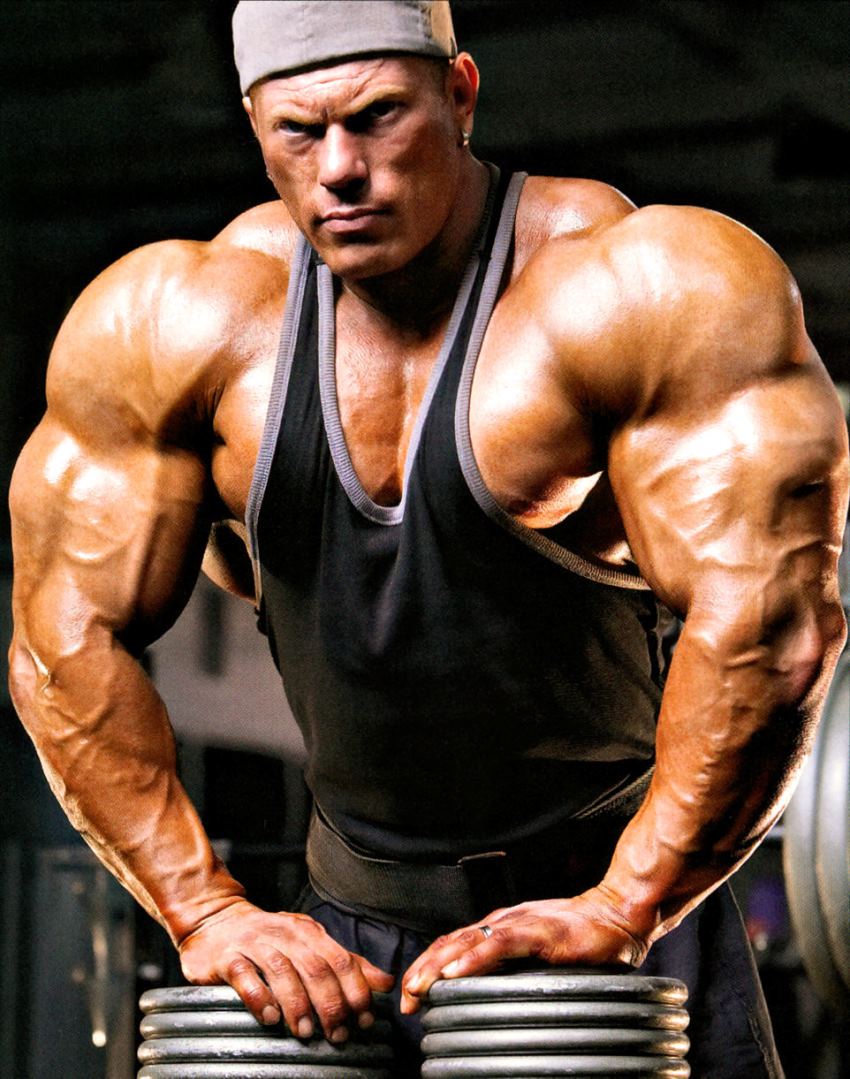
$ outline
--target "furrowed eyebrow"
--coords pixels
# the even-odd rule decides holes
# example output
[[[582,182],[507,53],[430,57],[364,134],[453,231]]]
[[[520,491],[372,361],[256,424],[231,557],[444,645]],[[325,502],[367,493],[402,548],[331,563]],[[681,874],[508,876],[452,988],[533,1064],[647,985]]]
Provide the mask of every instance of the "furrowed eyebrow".
[[[370,91],[366,91],[363,96],[357,98],[347,107],[333,117],[343,121],[362,112],[377,103],[399,99],[408,95],[410,89],[402,86],[385,85]],[[275,123],[289,121],[307,126],[325,125],[328,121],[328,114],[324,109],[319,112],[308,111],[294,103],[289,106],[279,105],[270,112],[270,122]]]
[[[410,88],[390,86],[383,86],[356,100],[349,110],[345,110],[342,115],[343,119],[366,110],[372,105],[384,101],[397,100],[408,95]]]

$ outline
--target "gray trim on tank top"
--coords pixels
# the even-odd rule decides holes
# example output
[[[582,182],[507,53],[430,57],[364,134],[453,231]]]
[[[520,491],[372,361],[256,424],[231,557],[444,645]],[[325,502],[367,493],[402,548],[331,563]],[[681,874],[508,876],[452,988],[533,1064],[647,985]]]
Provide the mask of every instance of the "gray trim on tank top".
[[[456,400],[455,433],[458,457],[469,490],[482,510],[495,522],[540,554],[571,572],[594,582],[635,590],[648,590],[649,586],[643,579],[615,569],[601,567],[589,562],[516,519],[500,506],[483,480],[473,453],[470,433],[469,412],[472,384],[481,347],[498,295],[507,258],[513,241],[515,216],[522,188],[528,174],[516,173],[510,182],[468,344]]]
[[[455,429],[458,458],[469,490],[482,510],[494,521],[548,559],[593,582],[644,591],[650,588],[642,579],[620,571],[596,566],[511,517],[497,502],[482,479],[472,448],[469,427],[469,404],[473,378],[483,339],[498,295],[506,261],[512,245],[517,206],[527,173],[516,173],[509,183],[466,353],[456,404]],[[380,506],[367,495],[353,468],[339,418],[335,372],[335,311],[332,274],[322,262],[317,269],[319,309],[319,386],[327,438],[337,475],[352,504],[366,517],[382,525],[398,524],[403,516],[409,478],[420,439],[440,377],[451,352],[476,275],[499,171],[491,165],[490,193],[477,242],[463,278],[442,347],[420,406],[406,455],[402,497],[396,506]],[[303,236],[299,241],[291,271],[279,349],[263,434],[246,507],[246,526],[254,574],[256,602],[260,602],[262,592],[258,535],[258,521],[281,425],[297,339],[305,288],[310,266],[310,248]]]
[[[415,460],[423,428],[428,416],[433,398],[458,334],[477,275],[499,176],[499,169],[488,164],[490,175],[489,191],[474,247],[464,272],[441,348],[429,378],[425,393],[420,403],[405,457],[401,497],[397,504],[387,506],[376,503],[365,490],[354,468],[340,419],[336,375],[336,345],[334,288],[332,274],[326,265],[320,263],[318,270],[319,328],[319,384],[323,418],[328,444],[339,481],[354,508],[366,518],[380,525],[398,525],[403,519],[410,474]]]
[[[304,294],[310,266],[310,247],[305,237],[300,236],[290,272],[282,329],[262,438],[246,505],[246,527],[254,575],[255,599],[258,605],[261,597],[260,555],[258,541],[258,519],[271,468],[283,415],[298,333]]]

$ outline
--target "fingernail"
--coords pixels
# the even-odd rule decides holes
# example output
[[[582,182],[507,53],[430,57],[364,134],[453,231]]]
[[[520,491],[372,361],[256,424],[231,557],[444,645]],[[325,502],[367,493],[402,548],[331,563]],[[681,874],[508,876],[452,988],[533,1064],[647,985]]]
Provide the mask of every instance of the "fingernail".
[[[450,977],[459,970],[459,961],[456,960],[451,962],[441,969],[441,974]]]
[[[412,993],[416,993],[421,989],[422,983],[422,978],[420,975],[416,975],[405,983],[405,990]]]
[[[348,1028],[341,1026],[332,1031],[329,1040],[336,1045],[347,1041],[349,1035]]]
[[[263,1010],[261,1014],[261,1020],[264,1025],[273,1025],[280,1021],[280,1013],[278,1009],[271,1005],[267,1005]]]
[[[368,1029],[375,1023],[375,1016],[370,1012],[367,1011],[362,1013],[358,1016],[358,1026],[362,1029]]]
[[[314,1028],[311,1019],[305,1016],[300,1019],[297,1024],[297,1033],[300,1038],[308,1038],[312,1036]]]

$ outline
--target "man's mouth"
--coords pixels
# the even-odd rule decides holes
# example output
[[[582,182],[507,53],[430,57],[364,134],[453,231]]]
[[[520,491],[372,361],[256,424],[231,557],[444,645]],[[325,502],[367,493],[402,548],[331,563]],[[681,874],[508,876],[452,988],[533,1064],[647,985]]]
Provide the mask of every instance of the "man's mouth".
[[[319,224],[322,229],[331,233],[340,234],[354,233],[367,230],[375,225],[379,219],[385,215],[385,211],[369,206],[357,206],[355,207],[341,207],[328,212],[320,217]]]

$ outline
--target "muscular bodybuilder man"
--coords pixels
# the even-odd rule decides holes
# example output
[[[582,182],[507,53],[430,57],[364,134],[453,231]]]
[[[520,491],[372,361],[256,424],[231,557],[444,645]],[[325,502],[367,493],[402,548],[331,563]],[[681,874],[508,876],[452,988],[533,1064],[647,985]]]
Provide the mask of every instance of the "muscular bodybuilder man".
[[[685,977],[691,989],[694,1073],[738,1078],[777,1075],[757,991],[725,884],[779,815],[808,745],[845,631],[834,571],[847,504],[847,446],[841,411],[804,328],[798,291],[779,258],[745,227],[698,208],[635,207],[602,183],[501,175],[469,151],[479,75],[470,56],[456,53],[446,4],[240,3],[235,18],[237,58],[247,109],[280,201],[246,212],[210,243],[161,243],[129,254],[88,287],[61,328],[49,366],[47,414],[24,450],[14,478],[16,632],[11,657],[13,695],[55,792],[89,844],[173,938],[190,981],[232,984],[259,1018],[344,1041],[349,1022],[371,1023],[372,993],[397,983],[407,1023],[434,979],[490,971],[510,956],[581,965],[625,963]],[[205,552],[213,578],[257,602],[308,748],[308,780],[317,801],[309,847],[312,888],[299,913],[259,911],[214,854],[177,778],[169,718],[136,657],[173,622],[191,590]],[[685,619],[662,699],[656,597]],[[247,533],[255,572],[239,547]]]

